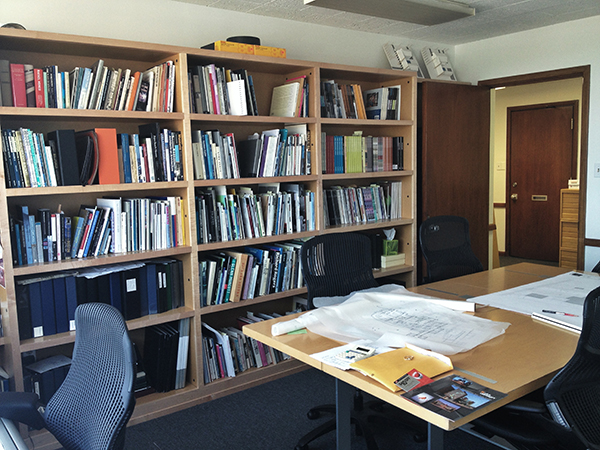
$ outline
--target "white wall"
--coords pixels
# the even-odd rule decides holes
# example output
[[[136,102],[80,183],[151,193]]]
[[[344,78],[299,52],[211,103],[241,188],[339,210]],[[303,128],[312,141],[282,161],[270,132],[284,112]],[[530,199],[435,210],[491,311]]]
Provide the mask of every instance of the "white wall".
[[[594,163],[600,163],[600,74],[600,16],[594,17],[461,45],[455,47],[454,64],[461,76],[461,80],[476,82],[480,80],[579,66],[591,65],[590,103],[588,156],[586,223],[586,238],[600,239],[600,178],[593,178]],[[585,268],[590,269],[600,258],[600,248],[586,248],[585,257]]]
[[[382,35],[308,24],[281,19],[264,17],[168,0],[0,0],[0,23],[18,22],[30,30],[55,32],[197,47],[219,40],[224,40],[231,36],[250,35],[259,37],[263,45],[286,48],[288,58],[383,68],[390,68],[382,48],[385,42],[412,44],[419,50],[428,43],[392,38]]]

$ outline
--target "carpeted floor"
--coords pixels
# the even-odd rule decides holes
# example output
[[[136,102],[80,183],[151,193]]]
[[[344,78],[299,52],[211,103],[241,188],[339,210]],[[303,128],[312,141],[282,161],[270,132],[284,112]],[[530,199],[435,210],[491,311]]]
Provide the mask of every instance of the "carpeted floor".
[[[311,407],[325,403],[335,403],[334,378],[314,369],[305,371],[163,417],[127,428],[125,450],[293,450],[299,438],[326,419],[309,420],[305,414]],[[428,444],[414,442],[411,430],[401,426],[388,426],[378,425],[376,439],[380,450],[426,450]],[[457,430],[445,434],[445,449],[450,450],[498,450],[495,446]],[[335,436],[333,432],[310,443],[310,450],[335,450]],[[351,450],[366,450],[364,439],[353,434]]]

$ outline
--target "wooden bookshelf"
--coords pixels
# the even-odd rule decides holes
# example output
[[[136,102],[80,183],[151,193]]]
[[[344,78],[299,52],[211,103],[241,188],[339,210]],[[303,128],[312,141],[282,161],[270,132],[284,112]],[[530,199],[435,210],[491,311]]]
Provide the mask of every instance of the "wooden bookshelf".
[[[58,64],[63,72],[78,67],[91,67],[99,59],[103,59],[106,66],[143,70],[167,60],[175,61],[176,83],[173,113],[0,107],[0,125],[1,129],[25,127],[41,133],[64,128],[79,130],[94,128],[116,128],[118,133],[136,133],[139,125],[153,122],[182,133],[184,181],[136,184],[73,186],[47,188],[6,188],[3,181],[0,188],[0,235],[4,249],[4,268],[6,287],[1,291],[2,321],[4,337],[0,339],[0,363],[12,377],[15,390],[23,390],[22,352],[35,351],[45,355],[71,351],[75,336],[74,332],[19,341],[16,295],[16,280],[25,276],[166,257],[183,261],[185,305],[175,310],[128,321],[133,341],[142,340],[145,327],[191,317],[190,350],[186,388],[140,398],[130,424],[148,420],[301,370],[305,367],[296,361],[288,361],[249,371],[204,385],[203,378],[201,322],[205,321],[212,326],[235,325],[235,317],[248,311],[269,312],[285,312],[292,304],[292,297],[305,295],[305,287],[255,298],[249,301],[200,308],[198,257],[211,252],[285,241],[327,233],[354,231],[374,232],[394,227],[407,261],[406,265],[376,272],[377,277],[391,277],[411,287],[416,284],[416,123],[417,82],[413,73],[389,70],[229,53],[192,48],[0,28],[0,59],[30,64],[37,68]],[[186,242],[184,246],[165,250],[115,254],[101,257],[13,267],[8,211],[18,204],[30,204],[32,208],[61,204],[64,210],[75,210],[79,205],[105,195],[127,197],[155,195],[176,195],[182,197],[186,213]],[[246,240],[198,244],[196,239],[195,196],[197,189],[214,186],[253,186],[270,182],[302,183],[315,194],[315,230]],[[310,134],[311,173],[299,176],[217,180],[194,180],[192,153],[192,134],[194,130],[215,129],[234,133],[237,140],[255,132],[283,127],[287,124],[305,124]],[[350,135],[357,129],[374,136],[402,136],[404,140],[404,170],[350,174],[321,174],[321,133]],[[236,116],[191,113],[187,75],[190,66],[212,64],[233,69],[245,69],[253,76],[259,112],[259,116]],[[348,186],[380,182],[386,180],[402,181],[402,219],[341,227],[324,227],[323,189],[333,185]],[[401,85],[401,120],[368,120],[320,118],[320,80],[331,79],[341,83],[359,83],[363,90],[384,86]],[[268,116],[273,88],[298,75],[306,75],[309,88],[308,117],[292,118]],[[57,448],[58,444],[46,433],[34,432],[31,437],[37,448]],[[3,165],[0,169],[0,178],[6,180]]]

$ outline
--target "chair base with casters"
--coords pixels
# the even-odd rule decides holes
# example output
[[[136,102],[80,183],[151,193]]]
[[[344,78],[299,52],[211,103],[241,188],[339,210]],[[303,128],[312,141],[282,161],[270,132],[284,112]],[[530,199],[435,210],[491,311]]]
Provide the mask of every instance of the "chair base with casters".
[[[345,296],[355,292],[379,286],[373,275],[371,249],[371,240],[366,235],[355,233],[334,233],[314,237],[304,243],[300,253],[303,277],[307,285],[309,309],[314,308],[313,298]],[[364,436],[368,450],[377,450],[378,448],[369,424],[375,421],[390,423],[382,402],[375,400],[363,403],[363,394],[358,388],[355,392],[354,403],[351,413],[351,422],[355,427],[357,435]],[[335,418],[323,424],[301,438],[298,442],[295,450],[306,450],[309,443],[336,428]],[[319,417],[323,412],[335,416],[335,405],[323,405],[311,409],[307,414],[310,420]],[[390,421],[395,425],[405,423],[408,419]],[[426,438],[428,433],[419,431],[418,436]]]
[[[354,395],[353,406],[350,416],[351,423],[354,427],[356,435],[363,437],[367,450],[378,450],[379,448],[375,439],[371,424],[382,424],[396,426],[400,424],[405,427],[410,427],[414,429],[413,439],[417,442],[425,442],[427,438],[427,428],[425,423],[411,416],[405,416],[402,411],[378,400],[363,401],[363,396],[361,390],[356,390]],[[294,450],[308,450],[310,442],[336,429],[336,405],[321,405],[310,409],[306,416],[312,420],[318,419],[324,414],[334,416],[305,435],[298,442]]]

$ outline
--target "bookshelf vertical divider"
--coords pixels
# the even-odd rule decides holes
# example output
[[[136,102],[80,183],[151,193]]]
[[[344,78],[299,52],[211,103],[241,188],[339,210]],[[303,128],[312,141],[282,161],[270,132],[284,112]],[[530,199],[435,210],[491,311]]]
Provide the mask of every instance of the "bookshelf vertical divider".
[[[293,296],[306,294],[305,288],[271,294],[235,303],[200,307],[199,257],[210,252],[232,250],[247,245],[270,244],[327,233],[354,231],[371,233],[394,227],[407,264],[377,271],[376,277],[387,277],[410,286],[416,285],[416,78],[413,73],[398,71],[230,53],[192,48],[0,28],[0,60],[41,67],[58,64],[65,72],[77,67],[90,67],[101,58],[107,67],[118,67],[141,71],[169,60],[174,61],[176,72],[173,112],[85,110],[0,106],[0,126],[3,130],[28,127],[41,134],[60,129],[116,128],[118,133],[136,133],[139,125],[154,122],[181,134],[184,181],[34,188],[8,188],[4,166],[0,167],[0,235],[2,243],[5,287],[0,290],[0,302],[4,335],[0,340],[0,364],[12,378],[12,389],[24,389],[22,355],[30,350],[44,356],[60,353],[71,354],[75,331],[20,341],[16,287],[18,278],[100,266],[112,263],[131,262],[167,257],[182,260],[185,304],[178,309],[127,321],[133,340],[143,342],[144,330],[150,326],[191,318],[187,381],[184,388],[163,393],[154,393],[139,398],[130,425],[141,422],[304,369],[298,361],[285,361],[204,384],[203,369],[202,321],[216,327],[235,325],[236,317],[253,310],[283,312],[291,306]],[[22,266],[13,265],[9,214],[17,205],[30,204],[32,209],[60,204],[66,212],[76,211],[79,205],[102,196],[127,197],[153,195],[182,197],[186,245],[165,250],[127,253]],[[198,244],[195,196],[199,188],[220,186],[257,186],[265,182],[300,183],[315,194],[315,229],[297,233],[239,241]],[[310,137],[311,173],[299,176],[195,181],[192,151],[192,134],[198,130],[218,129],[236,135],[236,141],[254,133],[289,125],[306,125]],[[259,116],[242,116],[199,114],[192,111],[188,73],[193,66],[209,64],[246,71],[254,78]],[[322,133],[348,135],[359,129],[367,135],[404,138],[404,169],[398,171],[333,174],[322,174]],[[402,181],[402,219],[343,226],[325,227],[324,190],[332,186],[369,185],[387,180]],[[320,83],[324,80],[361,84],[363,90],[386,86],[401,86],[401,119],[396,120],[331,119],[321,117]],[[308,118],[270,117],[269,112],[272,89],[288,79],[306,75],[309,88]],[[36,448],[57,448],[57,443],[46,433],[32,433]]]

